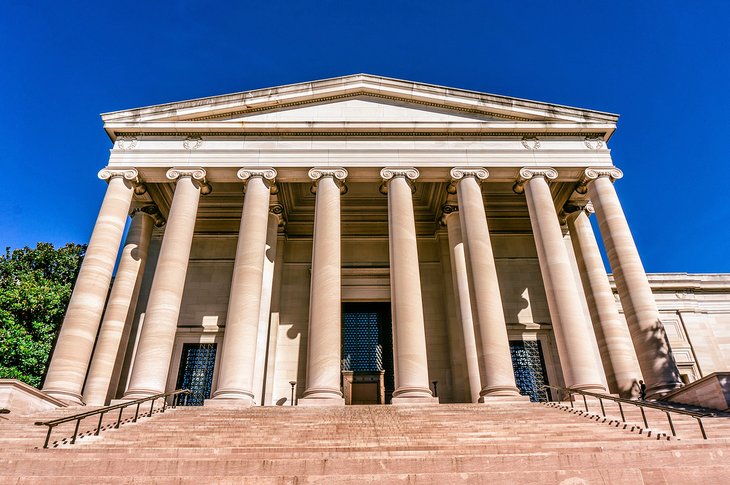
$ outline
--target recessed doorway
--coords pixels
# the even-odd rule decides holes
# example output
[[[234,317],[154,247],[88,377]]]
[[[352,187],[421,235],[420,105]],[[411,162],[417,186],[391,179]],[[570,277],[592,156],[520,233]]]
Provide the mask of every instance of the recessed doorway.
[[[394,381],[391,313],[390,302],[347,302],[342,304],[342,365],[343,391],[346,404],[389,404],[394,390]]]

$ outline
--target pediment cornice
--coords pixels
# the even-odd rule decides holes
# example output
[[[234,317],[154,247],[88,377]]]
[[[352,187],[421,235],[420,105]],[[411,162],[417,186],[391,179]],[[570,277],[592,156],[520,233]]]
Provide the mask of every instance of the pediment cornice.
[[[562,125],[561,131],[583,133],[590,132],[589,127],[607,139],[613,131],[618,115],[502,96],[362,74],[336,78],[191,100],[102,114],[106,129],[113,140],[117,134],[182,132],[207,133],[293,132],[302,131],[296,125],[288,126],[284,123],[260,122],[230,119],[271,110],[294,109],[311,104],[333,102],[360,97],[408,104],[415,108],[447,110],[456,114],[477,115],[493,118],[497,121],[456,123],[440,123],[441,127],[431,127],[426,123],[389,123],[393,126],[378,126],[375,132],[456,131],[476,132],[485,131],[509,131],[510,125],[516,133],[523,133],[528,126],[545,126],[547,131],[553,131],[555,125]],[[372,132],[364,126],[349,126],[345,128],[323,125],[314,127],[308,122],[309,131],[332,132]],[[444,125],[449,125],[450,129],[444,130]]]

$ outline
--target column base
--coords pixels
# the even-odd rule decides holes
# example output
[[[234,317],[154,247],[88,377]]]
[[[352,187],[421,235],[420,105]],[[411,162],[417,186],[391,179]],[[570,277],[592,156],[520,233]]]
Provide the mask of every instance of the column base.
[[[345,402],[344,398],[329,398],[307,397],[303,397],[298,400],[297,406],[304,407],[323,407],[344,406]]]
[[[477,404],[507,403],[515,403],[530,402],[530,396],[519,395],[487,395],[479,398]]]
[[[439,405],[439,397],[393,397],[391,400],[391,405],[402,406],[414,405],[418,406],[425,405]]]
[[[75,393],[67,391],[55,389],[42,389],[43,393],[50,397],[61,401],[69,406],[85,406],[82,395]]]
[[[491,399],[501,397],[510,397],[518,399],[516,400],[521,400],[522,395],[517,387],[512,385],[497,385],[495,386],[488,386],[483,388],[480,393],[480,397],[478,402],[483,402],[484,398]]]
[[[252,407],[255,404],[252,398],[226,398],[217,397],[204,400],[204,407],[214,408],[237,409],[244,409]]]

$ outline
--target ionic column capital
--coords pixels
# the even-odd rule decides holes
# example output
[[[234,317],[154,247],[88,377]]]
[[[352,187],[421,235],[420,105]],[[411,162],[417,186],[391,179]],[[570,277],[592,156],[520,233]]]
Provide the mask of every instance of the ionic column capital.
[[[555,180],[558,176],[558,172],[554,168],[548,167],[524,167],[519,171],[517,180],[513,186],[513,191],[519,194],[523,193],[526,182],[536,177],[542,177],[547,180]]]
[[[446,203],[446,204],[442,205],[441,210],[441,216],[439,219],[439,224],[443,226],[447,226],[447,219],[451,216],[459,217],[459,212],[458,214],[459,209],[458,205]]]
[[[283,205],[279,203],[274,203],[269,206],[269,212],[277,217],[279,227],[284,227],[286,224],[286,222]]]
[[[579,214],[580,212],[584,212],[589,215],[589,216],[595,212],[592,202],[589,200],[579,200],[577,201],[570,201],[566,203],[563,207],[562,212],[567,216],[574,214]]]
[[[156,227],[161,227],[166,224],[166,220],[160,211],[157,205],[153,204],[146,205],[134,208],[130,213],[130,216],[133,217],[137,214],[142,214],[151,217]]]
[[[483,180],[488,179],[489,173],[487,169],[480,167],[455,167],[450,170],[450,175],[451,179],[450,183],[447,187],[447,192],[451,194],[456,194],[456,187],[461,180],[467,178],[474,178],[478,184],[481,184]]]
[[[272,195],[278,192],[276,183],[274,182],[278,172],[273,168],[247,168],[245,167],[238,170],[237,177],[244,182],[244,188],[253,178],[260,178],[271,191]]]
[[[340,192],[343,196],[347,191],[347,187],[345,183],[345,180],[348,175],[348,171],[344,168],[340,167],[313,167],[308,172],[308,176],[312,181],[312,185],[310,191],[314,194],[316,191],[319,180],[326,177],[331,177],[340,189]]]
[[[401,177],[405,179],[411,187],[411,191],[415,192],[415,185],[412,183],[420,176],[420,172],[414,167],[386,167],[380,170],[380,175],[383,181],[380,187],[380,192],[387,195],[388,185],[391,180]]]
[[[114,178],[119,177],[129,181],[134,185],[134,190],[135,194],[140,195],[144,194],[147,190],[146,186],[139,177],[139,172],[134,168],[114,168],[106,167],[98,172],[98,177],[103,180],[109,181]]]
[[[590,167],[585,170],[584,174],[575,190],[580,194],[584,194],[588,191],[587,187],[588,183],[601,177],[608,177],[612,182],[623,177],[623,172],[619,169],[615,167],[599,168]]]
[[[212,192],[212,188],[206,178],[207,173],[205,169],[201,167],[173,167],[168,170],[165,177],[170,180],[177,181],[178,179],[188,177],[197,182],[201,195],[206,195]]]

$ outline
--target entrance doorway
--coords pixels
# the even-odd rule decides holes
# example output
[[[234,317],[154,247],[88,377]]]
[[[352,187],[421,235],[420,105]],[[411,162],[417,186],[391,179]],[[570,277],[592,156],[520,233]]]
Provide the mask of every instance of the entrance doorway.
[[[203,406],[205,399],[210,398],[217,347],[217,343],[207,343],[203,344],[195,343],[184,343],[183,347],[177,382],[176,389],[188,389],[192,392],[188,397],[186,405],[193,406]]]
[[[516,384],[520,391],[520,394],[529,396],[531,402],[545,402],[549,401],[547,391],[542,387],[548,384],[544,358],[540,342],[533,340],[509,341],[512,362]]]
[[[390,403],[394,388],[391,311],[389,302],[349,302],[342,304],[342,358],[343,392],[346,404],[383,404]]]

